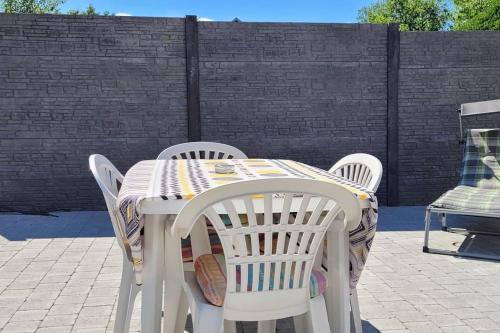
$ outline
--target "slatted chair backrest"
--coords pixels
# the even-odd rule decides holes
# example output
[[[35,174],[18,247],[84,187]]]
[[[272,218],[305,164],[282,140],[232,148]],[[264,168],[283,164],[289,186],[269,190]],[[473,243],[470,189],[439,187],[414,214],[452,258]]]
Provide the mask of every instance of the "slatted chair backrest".
[[[199,216],[205,216],[211,220],[221,240],[225,257],[227,277],[227,285],[224,303],[225,319],[240,318],[243,312],[251,313],[253,320],[262,320],[306,312],[309,298],[310,277],[318,247],[331,223],[344,223],[349,231],[354,229],[359,222],[361,214],[359,203],[352,193],[345,188],[335,184],[314,180],[287,178],[277,178],[246,181],[221,186],[202,193],[191,200],[179,214],[173,226],[172,232],[183,238],[187,237]]]
[[[125,229],[121,224],[116,215],[116,202],[119,190],[123,181],[123,175],[118,170],[105,156],[96,154],[89,156],[89,163],[90,169],[95,179],[103,194],[110,217],[117,241],[128,257],[130,257],[129,247],[125,245],[126,235],[124,231]]]
[[[225,144],[213,142],[189,142],[175,145],[164,150],[160,153],[157,159],[165,160],[168,159],[246,159],[247,157],[242,151],[232,146]]]
[[[381,181],[383,170],[380,160],[374,156],[362,153],[357,153],[346,156],[337,162],[329,171],[334,174],[348,179],[357,183],[363,186],[372,192],[376,192]]]

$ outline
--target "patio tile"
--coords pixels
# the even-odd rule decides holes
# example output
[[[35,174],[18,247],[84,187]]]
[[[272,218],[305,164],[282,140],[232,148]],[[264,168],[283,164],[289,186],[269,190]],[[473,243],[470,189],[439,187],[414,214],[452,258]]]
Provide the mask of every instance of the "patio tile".
[[[0,329],[6,325],[10,318],[10,316],[2,316],[4,315],[0,316]]]
[[[72,287],[77,286],[81,287],[86,286],[91,287],[95,283],[95,279],[82,278],[74,276],[72,276],[68,281],[66,284],[66,287]]]
[[[41,327],[35,332],[40,333],[67,333],[72,331],[72,326],[52,326],[50,327]]]
[[[87,297],[87,295],[83,294],[85,295],[75,295],[59,296],[56,300],[55,304],[68,304],[79,303],[83,303]]]
[[[41,283],[59,283],[57,282],[64,283],[66,282],[70,279],[71,275],[57,274],[52,274],[48,273],[50,274],[45,275],[43,279],[42,278]]]
[[[4,290],[0,296],[0,298],[8,298],[12,299],[16,298],[20,300],[24,300],[27,296],[33,293],[33,289],[12,289],[6,288],[8,289]]]
[[[392,312],[392,316],[393,315],[403,323],[408,322],[428,321],[428,317],[416,310],[408,311],[401,311],[397,310],[397,312]]]
[[[416,294],[405,292],[405,295],[404,299],[408,302],[415,306],[436,305],[436,299],[430,296],[420,293]]]
[[[447,315],[436,315],[428,316],[429,319],[438,326],[440,327],[459,326],[464,324],[459,318],[454,315],[450,314],[445,314]]]
[[[81,303],[74,303],[72,304],[59,304],[61,305],[56,304],[51,307],[48,316],[61,315],[78,314],[83,306],[83,304]]]
[[[74,287],[72,286],[67,286],[61,290],[61,295],[80,295],[82,294],[87,295],[92,287],[85,285],[75,285]]]
[[[72,275],[72,279],[79,280],[84,280],[97,279],[95,278],[99,275],[99,271],[95,270],[96,271],[77,271]]]
[[[67,315],[58,315],[52,316],[50,315],[45,317],[42,322],[40,326],[43,327],[52,327],[63,326],[67,326],[71,327],[75,322],[77,318],[77,314],[69,314]]]
[[[57,282],[55,283],[41,283],[37,286],[36,290],[45,291],[60,291],[65,287],[65,283],[61,282]]]
[[[478,310],[474,308],[464,307],[465,308],[452,309],[452,313],[459,318],[463,320],[466,319],[471,319],[484,318],[487,314]]]
[[[3,333],[8,333],[35,332],[38,327],[40,323],[39,321],[24,321],[20,322],[10,322],[5,325],[2,330]]]
[[[439,333],[444,331],[440,329],[440,328],[433,323],[431,322],[409,322],[404,324],[408,330],[413,333]]]
[[[98,296],[94,297],[90,297],[85,300],[85,306],[97,306],[108,305],[112,305],[115,303],[116,297],[112,296],[107,296],[101,297]]]
[[[410,311],[415,310],[415,307],[409,303],[405,301],[393,301],[391,302],[380,302],[382,306],[387,310],[385,311],[396,311],[394,310],[403,311]]]
[[[475,333],[476,331],[468,326],[455,326],[451,327],[445,327],[443,328],[443,332],[448,333]]]
[[[116,288],[93,288],[91,289],[89,294],[89,298],[95,297],[108,296],[114,296],[118,294],[119,289],[115,287]]]
[[[439,315],[448,314],[449,310],[444,307],[440,305],[429,304],[427,305],[419,305],[417,304],[416,306],[418,310],[427,315]]]
[[[495,311],[493,312],[488,312],[484,313],[487,317],[491,319],[497,323],[500,329],[500,311]]]
[[[57,290],[53,291],[49,291],[43,290],[37,289],[39,290],[35,290],[30,293],[27,300],[31,301],[32,300],[54,300],[59,296],[60,292],[60,291]]]
[[[375,327],[380,330],[398,330],[405,329],[405,327],[398,319],[394,318],[387,319],[383,318],[385,319],[374,319],[370,320],[370,324],[371,324]]]
[[[22,321],[35,320],[41,320],[45,317],[48,312],[48,310],[24,310],[22,311],[17,311],[12,317],[9,321],[12,322]]]
[[[361,304],[360,309],[362,318],[373,320],[371,319],[380,319],[387,318],[387,310],[384,308],[379,304],[380,305],[362,306]]]
[[[79,315],[77,319],[73,328],[77,330],[80,329],[101,328],[105,329],[108,323],[109,319],[109,317],[103,316],[99,316],[91,317],[83,316]]]
[[[14,306],[12,307],[0,307],[0,312],[1,316],[10,318],[11,316],[15,314],[18,309],[18,306]]]
[[[490,330],[495,329],[499,329],[499,325],[496,322],[489,318],[482,318],[478,319],[467,319],[463,321],[472,328],[478,331]]]
[[[110,305],[106,306],[85,306],[81,309],[80,314],[82,316],[94,317],[97,316],[105,316],[109,317],[112,311],[112,307],[113,306]]]
[[[448,309],[459,309],[463,308],[466,304],[461,298],[457,297],[436,297],[435,299],[438,304]]]
[[[393,208],[381,208],[379,228],[368,261],[358,286],[358,290],[364,333],[387,332],[458,332],[498,332],[500,328],[500,264],[495,263],[422,253],[422,224],[411,224],[398,217],[397,223],[387,218],[388,213]],[[91,237],[41,239],[0,243],[0,330],[16,332],[112,332],[121,272],[122,258],[121,250],[112,237],[98,237],[88,229],[86,235]],[[140,332],[140,297],[138,297],[132,318],[131,332]],[[278,321],[277,333],[290,333],[294,331],[291,318]],[[431,238],[435,243],[446,247],[455,236],[446,234],[441,238],[437,238],[433,230]],[[256,326],[254,322],[238,323],[239,333],[256,332]],[[80,213],[64,213],[78,217]]]

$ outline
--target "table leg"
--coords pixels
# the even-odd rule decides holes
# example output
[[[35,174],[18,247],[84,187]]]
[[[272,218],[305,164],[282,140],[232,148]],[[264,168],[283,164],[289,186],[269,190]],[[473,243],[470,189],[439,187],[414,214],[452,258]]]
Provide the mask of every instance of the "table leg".
[[[328,313],[328,318],[332,332],[337,333],[350,333],[350,324],[349,281],[349,234],[345,227],[341,221],[335,221],[327,232],[327,263],[328,271],[327,275],[329,281],[327,290],[325,297]]]
[[[161,329],[162,298],[164,254],[164,237],[165,223],[163,215],[145,215],[144,242],[144,258],[143,277],[142,300],[141,327],[141,332],[146,333],[159,333]]]
[[[172,237],[170,231],[173,222],[170,218],[167,222],[165,232],[165,284],[164,313],[164,333],[183,333],[185,326],[188,310],[188,305],[187,300],[184,295],[183,285],[184,281],[182,263],[181,243],[179,237]]]
[[[275,333],[276,331],[276,320],[268,320],[266,321],[260,321],[258,322],[257,333]]]

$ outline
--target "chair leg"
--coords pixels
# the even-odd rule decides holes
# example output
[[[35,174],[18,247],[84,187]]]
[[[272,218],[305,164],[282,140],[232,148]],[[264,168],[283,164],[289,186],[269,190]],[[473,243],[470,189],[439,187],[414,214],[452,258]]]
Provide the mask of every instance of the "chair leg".
[[[173,237],[170,232],[170,227],[165,228],[165,255],[164,288],[164,303],[163,332],[173,332],[177,333],[184,332],[187,314],[187,310],[188,305],[183,302],[189,302],[185,300],[186,296],[182,286],[184,279],[182,275],[182,266],[180,250],[181,249],[180,238]],[[169,222],[166,224],[172,226]]]
[[[224,320],[224,333],[237,333],[236,322],[234,321]]]
[[[441,221],[442,227],[442,231],[446,231],[448,230],[447,223],[447,216],[444,212],[442,215],[441,213]]]
[[[259,321],[258,323],[258,327],[257,332],[260,333],[274,333],[276,330],[276,320],[269,320],[267,321]]]
[[[430,209],[426,209],[425,222],[425,230],[424,241],[423,252],[429,253],[428,241],[429,243],[429,233],[430,229],[431,219],[432,218]]]
[[[130,325],[131,319],[133,313],[135,301],[137,295],[140,289],[141,288],[134,283],[133,283],[131,288],[130,295],[128,303],[128,306],[126,319],[123,332],[129,332]]]
[[[211,307],[202,306],[197,308],[194,314],[193,321],[193,333],[204,333],[209,332],[218,333],[222,333],[224,324],[223,315],[223,311],[218,309],[214,311]]]
[[[188,316],[189,310],[189,304],[184,292],[183,292],[179,303],[177,317],[178,315],[178,318],[176,322],[176,327],[175,332],[184,332],[185,330],[186,321]]]
[[[330,333],[330,328],[326,306],[326,304],[323,295],[321,295],[316,297],[309,300],[310,307],[308,315],[308,320],[309,328],[308,332],[317,333]]]
[[[358,299],[357,290],[354,288],[351,292],[350,299],[351,309],[351,313],[353,318],[354,330],[355,333],[362,333],[362,326],[360,314],[359,303]]]
[[[117,309],[114,326],[114,333],[121,333],[126,332],[127,322],[127,318],[128,310],[130,306],[129,302],[133,284],[133,273],[130,268],[130,264],[124,256],[123,261],[122,273],[120,285],[119,294],[117,305]]]
[[[298,333],[303,332],[307,332],[308,330],[308,314],[307,313],[293,317],[295,332]]]

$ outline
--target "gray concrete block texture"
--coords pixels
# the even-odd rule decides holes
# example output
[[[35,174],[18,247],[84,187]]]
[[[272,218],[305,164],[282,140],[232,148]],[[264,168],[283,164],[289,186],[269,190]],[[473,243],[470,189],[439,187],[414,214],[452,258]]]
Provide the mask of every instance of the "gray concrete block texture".
[[[429,204],[445,191],[457,185],[463,148],[459,143],[459,124],[457,110],[461,103],[500,98],[500,32],[407,32],[401,34],[401,46],[399,80],[399,167],[400,205]],[[483,116],[464,118],[464,128],[500,128],[500,117],[497,113]]]
[[[138,160],[155,158],[162,149],[170,145],[187,140],[184,26],[184,19],[155,18],[46,16],[11,15],[0,14],[0,163],[1,167],[0,186],[1,208],[25,210],[90,209],[103,208],[103,200],[88,170],[87,157],[94,152],[104,154],[124,172]]]
[[[184,20],[177,18],[38,16],[0,14],[0,196],[3,210],[80,210],[103,208],[103,200],[88,170],[87,159],[91,153],[103,153],[124,172],[138,160],[155,158],[164,147],[187,141],[187,115]],[[345,154],[360,152],[375,154],[386,166],[387,144],[387,29],[384,25],[199,22],[201,126],[203,140],[224,142],[238,147],[252,157],[289,158],[327,169]],[[461,151],[458,141],[458,123],[455,110],[462,102],[500,98],[500,36],[498,32],[442,33],[402,33],[399,93],[400,204],[427,204],[456,183]],[[498,114],[477,119],[468,119],[466,125],[498,127]],[[385,203],[386,186],[383,180],[379,193],[380,202]]]
[[[380,25],[329,24],[232,23],[200,22],[199,38],[200,58],[201,127],[203,140],[223,141],[238,147],[250,156],[272,158],[284,158],[297,160],[323,168],[329,168],[336,161],[345,155],[356,152],[365,152],[377,155],[385,164],[386,156],[386,103],[387,90],[386,27]],[[385,185],[380,188],[381,201],[385,200]]]

